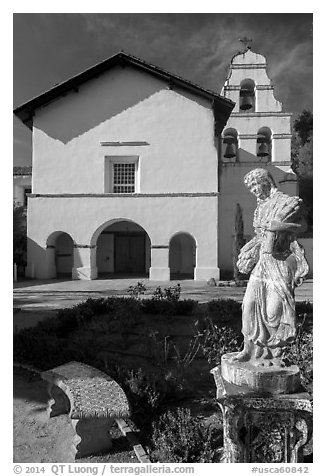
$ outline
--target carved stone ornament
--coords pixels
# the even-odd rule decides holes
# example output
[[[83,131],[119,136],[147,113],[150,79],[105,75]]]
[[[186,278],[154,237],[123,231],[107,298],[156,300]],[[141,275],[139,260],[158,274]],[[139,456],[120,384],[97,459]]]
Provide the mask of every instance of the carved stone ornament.
[[[224,449],[223,462],[228,463],[295,463],[303,461],[303,456],[312,452],[311,442],[312,438],[312,404],[311,399],[307,393],[300,393],[277,395],[262,395],[249,389],[230,384],[222,378],[220,367],[216,367],[211,372],[214,377],[217,389],[217,401],[221,409],[223,417],[224,441]]]
[[[48,383],[48,390],[50,397],[48,404],[48,415],[52,417],[65,413],[69,414],[75,434],[71,451],[73,457],[79,458],[99,453],[108,449],[111,445],[110,429],[115,419],[129,417],[129,405],[125,394],[119,385],[106,374],[88,365],[78,362],[71,362],[40,374]]]

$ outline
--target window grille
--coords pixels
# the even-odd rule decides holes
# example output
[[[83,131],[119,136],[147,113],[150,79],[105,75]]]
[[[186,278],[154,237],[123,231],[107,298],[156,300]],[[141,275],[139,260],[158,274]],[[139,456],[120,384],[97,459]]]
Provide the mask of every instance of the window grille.
[[[135,181],[136,163],[113,163],[113,193],[135,193]]]

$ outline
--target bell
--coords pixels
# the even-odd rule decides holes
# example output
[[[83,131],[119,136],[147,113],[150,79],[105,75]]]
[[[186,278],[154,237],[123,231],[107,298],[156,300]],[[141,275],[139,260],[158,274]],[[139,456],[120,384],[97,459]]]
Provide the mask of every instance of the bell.
[[[236,145],[233,141],[233,143],[228,143],[225,151],[224,156],[226,158],[231,158],[236,157]]]
[[[248,110],[253,108],[254,102],[254,97],[252,91],[251,91],[247,89],[244,89],[240,91],[240,109],[243,110]]]
[[[258,133],[257,138],[257,143],[266,143],[270,140],[268,138],[265,134],[261,133]]]
[[[266,157],[270,155],[269,152],[269,147],[268,143],[264,142],[261,142],[258,147],[257,152],[257,156],[260,157]]]
[[[236,141],[236,137],[230,134],[226,134],[223,138],[223,143],[226,144],[234,143]]]

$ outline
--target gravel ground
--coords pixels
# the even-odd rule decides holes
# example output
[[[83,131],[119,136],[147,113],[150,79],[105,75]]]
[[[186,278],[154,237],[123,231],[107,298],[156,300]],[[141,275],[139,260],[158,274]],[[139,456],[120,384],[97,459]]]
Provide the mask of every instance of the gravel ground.
[[[68,415],[57,416],[48,420],[46,412],[48,397],[46,385],[36,373],[20,368],[14,368],[13,389],[14,402],[13,407],[13,463],[58,463],[71,462],[71,449],[74,433]],[[100,463],[104,462],[119,463],[139,463],[126,438],[123,437],[117,427],[112,429],[113,444],[108,454],[79,459],[78,462],[85,463]]]

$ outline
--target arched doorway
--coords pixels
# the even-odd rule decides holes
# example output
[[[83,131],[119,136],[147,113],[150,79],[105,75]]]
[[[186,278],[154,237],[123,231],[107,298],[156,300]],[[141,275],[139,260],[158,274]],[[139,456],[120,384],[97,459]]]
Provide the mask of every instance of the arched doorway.
[[[128,220],[118,220],[103,229],[97,239],[96,264],[98,272],[98,277],[101,278],[116,276],[148,276],[150,266],[151,244],[150,239],[147,233],[140,225]]]
[[[73,240],[69,234],[61,231],[59,231],[54,233],[48,238],[47,242],[47,246],[48,252],[53,252],[53,262],[55,270],[53,274],[57,277],[71,277],[74,259],[74,245]]]
[[[169,250],[169,261],[170,273],[171,279],[194,279],[194,269],[196,265],[196,243],[194,238],[190,234],[186,233],[179,233],[174,235],[170,241]]]

